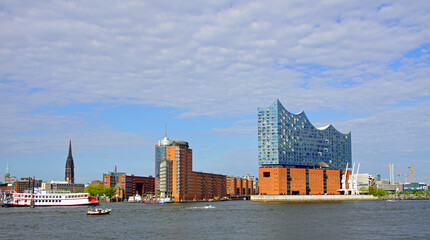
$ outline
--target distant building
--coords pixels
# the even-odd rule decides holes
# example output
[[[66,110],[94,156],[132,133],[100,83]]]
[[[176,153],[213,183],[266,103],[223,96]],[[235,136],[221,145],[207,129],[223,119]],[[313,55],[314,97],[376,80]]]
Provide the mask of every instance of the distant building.
[[[398,192],[403,192],[404,190],[404,183],[398,183],[394,184],[396,185]]]
[[[137,195],[152,194],[156,191],[154,191],[155,181],[154,177],[148,176],[150,177],[136,176],[129,174],[123,174],[125,175],[120,175],[117,184],[113,186],[109,185],[109,183],[107,187],[112,187],[116,189],[115,196],[120,199],[125,200],[131,197]]]
[[[68,156],[66,161],[65,172],[65,181],[72,184],[74,183],[74,163],[72,155],[71,139],[70,141],[69,144],[69,151]]]
[[[395,193],[401,190],[397,184],[390,184],[390,180],[384,179],[379,180],[381,181],[375,181],[376,190],[377,189],[382,189],[388,192],[393,193]]]
[[[178,201],[200,200],[226,196],[226,188],[227,178],[225,175],[197,172],[192,171],[192,149],[189,148],[188,142],[182,141],[177,141],[169,140],[166,135],[155,147],[155,190],[163,197],[170,197]]]
[[[41,184],[41,188],[45,190],[68,191],[75,193],[79,192],[80,193],[84,192],[85,186],[84,184],[80,184],[70,183],[66,181],[52,181],[50,182],[45,182]]]
[[[393,193],[397,193],[395,192],[399,191],[399,188],[397,184],[376,184],[376,189],[382,189],[388,192]]]
[[[253,181],[253,194],[259,194],[259,179],[257,178],[256,177]]]
[[[6,192],[10,192],[12,189],[12,185],[14,184],[6,183],[0,183],[0,194],[2,194]]]
[[[417,192],[424,192],[428,190],[428,186],[426,184],[422,183],[406,183],[408,184],[404,184],[403,188],[404,192],[414,193]]]
[[[258,159],[260,167],[259,172],[259,194],[284,194],[288,195],[293,194],[340,194],[341,180],[344,174],[350,175],[350,171],[343,171],[347,165],[351,166],[352,162],[351,147],[351,133],[343,134],[338,131],[331,125],[321,128],[314,127],[310,122],[304,112],[293,114],[287,111],[277,99],[272,105],[266,108],[258,108]]]
[[[107,172],[103,173],[103,183],[105,186],[106,187],[115,187],[118,182],[119,184],[119,176],[123,175],[127,175],[126,174],[125,172],[119,172],[117,171],[117,167],[115,164],[115,171]]]
[[[93,180],[93,182],[92,180],[90,184],[103,184],[103,181],[97,180]]]
[[[115,195],[114,197],[124,200],[128,199],[130,196],[147,194],[151,194],[155,193],[155,178],[151,176],[147,177],[141,176],[135,176],[132,174],[127,174],[124,172],[117,172],[117,166],[115,166],[115,172],[107,172],[103,173],[103,183],[105,187],[109,188],[111,187],[116,189]]]
[[[196,199],[197,200],[201,200],[225,197],[226,195],[226,175],[216,174],[211,173],[195,172],[193,170],[192,174],[194,179],[194,189],[189,184],[188,186],[191,190],[188,195],[178,195],[174,196],[176,201],[186,200]],[[191,195],[194,191],[194,196]],[[178,198],[175,197],[178,196]]]
[[[381,181],[381,176],[382,175],[378,174],[375,173],[373,177],[374,177],[374,181],[376,182],[377,181]]]
[[[227,195],[230,196],[234,196],[253,195],[254,193],[254,180],[250,178],[246,177],[238,177],[228,176],[227,179]]]
[[[359,191],[361,189],[359,188],[365,187],[367,188],[374,185],[374,181],[373,176],[367,173],[363,174],[358,174],[357,179],[357,187]]]
[[[18,180],[12,183],[12,190],[13,190],[18,193],[22,193],[26,190],[31,190],[34,188],[40,187],[42,182],[42,180],[36,180],[30,177],[26,178],[21,178],[21,180]]]

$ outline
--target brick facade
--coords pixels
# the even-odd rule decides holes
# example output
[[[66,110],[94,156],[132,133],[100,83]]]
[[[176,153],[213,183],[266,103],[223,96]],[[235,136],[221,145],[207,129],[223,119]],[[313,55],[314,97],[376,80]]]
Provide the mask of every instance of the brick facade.
[[[244,195],[250,195],[254,194],[253,184],[253,180],[252,179],[248,179],[236,177],[227,177],[226,182],[226,187],[227,195],[233,196]]]
[[[341,175],[345,171],[339,170],[305,168],[269,167],[264,169],[264,167],[259,169],[259,186],[260,194],[269,194],[302,195],[336,194],[340,194],[339,189],[341,189]],[[347,180],[351,173],[349,170],[348,173]],[[348,186],[348,181],[345,185]]]

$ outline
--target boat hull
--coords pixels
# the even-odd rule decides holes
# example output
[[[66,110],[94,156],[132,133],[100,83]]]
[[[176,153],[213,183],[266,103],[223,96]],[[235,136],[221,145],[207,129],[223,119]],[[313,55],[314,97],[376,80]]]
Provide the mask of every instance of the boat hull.
[[[97,210],[89,210],[87,213],[87,215],[95,215],[93,216],[102,215],[106,215],[110,214],[111,210],[112,209],[99,209]]]
[[[90,206],[99,205],[99,202],[95,202],[97,203],[91,203],[79,204],[61,205],[34,205],[34,207],[62,207],[81,206]],[[17,204],[9,203],[5,203],[4,202],[3,207],[32,207],[29,205]]]

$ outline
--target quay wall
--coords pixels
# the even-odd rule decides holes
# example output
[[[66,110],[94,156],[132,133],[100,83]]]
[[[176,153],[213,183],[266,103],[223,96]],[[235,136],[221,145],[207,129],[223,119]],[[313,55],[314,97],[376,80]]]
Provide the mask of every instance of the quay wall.
[[[328,202],[349,201],[360,201],[379,200],[379,198],[371,195],[251,195],[250,200],[256,202]]]

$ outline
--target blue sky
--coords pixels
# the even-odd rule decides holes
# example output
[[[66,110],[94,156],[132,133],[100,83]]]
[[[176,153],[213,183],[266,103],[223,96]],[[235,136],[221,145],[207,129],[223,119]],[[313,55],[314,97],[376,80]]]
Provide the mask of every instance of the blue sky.
[[[113,170],[116,163],[120,171],[145,176],[154,173],[154,144],[164,136],[164,124],[167,123],[169,138],[188,141],[193,151],[194,170],[243,176],[245,172],[258,175],[257,149],[256,108],[269,106],[278,98],[289,112],[305,111],[311,122],[318,127],[331,124],[341,132],[352,132],[353,161],[361,163],[361,173],[379,173],[388,178],[388,163],[394,162],[396,178],[398,173],[407,174],[403,169],[414,164],[417,178],[430,178],[430,113],[430,7],[427,1],[400,2],[396,1],[325,2],[315,1],[188,1],[179,4],[175,1],[58,1],[1,1],[0,9],[0,176],[4,173],[7,162],[12,175],[18,178],[32,176],[49,181],[63,179],[69,139],[72,139],[76,181],[84,183],[101,178],[103,172]]]

